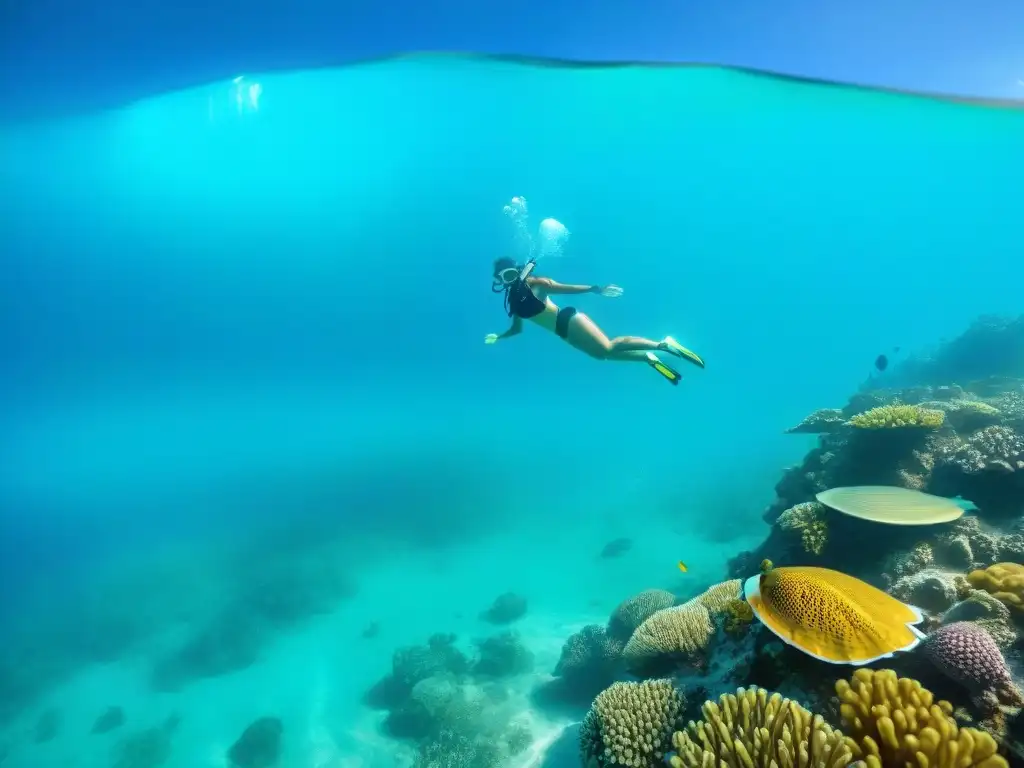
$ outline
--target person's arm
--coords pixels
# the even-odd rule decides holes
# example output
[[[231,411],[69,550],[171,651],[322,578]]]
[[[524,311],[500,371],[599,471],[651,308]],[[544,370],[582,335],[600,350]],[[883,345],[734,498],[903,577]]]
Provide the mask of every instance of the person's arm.
[[[500,340],[510,338],[522,332],[522,319],[517,316],[513,316],[511,325],[507,331],[501,334],[488,334],[485,338],[485,344],[493,344]]]
[[[568,285],[559,283],[549,278],[540,277],[536,278],[527,278],[527,284],[531,287],[535,286],[546,293],[553,294],[569,294],[602,293],[603,286],[591,285]]]
[[[500,340],[510,338],[522,332],[523,323],[521,318],[518,316],[513,316],[511,325],[508,330],[497,337]]]

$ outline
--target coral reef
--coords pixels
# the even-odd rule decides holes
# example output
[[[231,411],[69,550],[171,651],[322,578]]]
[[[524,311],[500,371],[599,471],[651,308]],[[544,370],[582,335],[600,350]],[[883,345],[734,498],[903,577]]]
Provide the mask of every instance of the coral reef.
[[[664,674],[687,667],[700,668],[705,665],[710,642],[715,633],[714,620],[739,593],[741,585],[738,579],[716,585],[682,605],[664,609],[653,614],[638,627],[623,650],[622,655],[628,671],[644,677]]]
[[[645,620],[658,611],[672,606],[675,601],[674,595],[666,590],[658,589],[649,589],[628,598],[620,603],[614,610],[609,620],[607,631],[609,636],[624,643],[628,641],[634,632]]]
[[[365,693],[364,704],[388,711],[381,728],[391,737],[416,743],[417,753],[414,765],[423,768],[497,766],[527,747],[531,738],[527,728],[510,720],[511,714],[504,703],[508,692],[497,680],[531,671],[534,657],[516,633],[506,631],[497,635],[475,640],[476,655],[471,659],[457,647],[455,636],[441,633],[433,635],[426,645],[398,648],[393,655],[391,672]]]
[[[554,679],[547,683],[539,693],[541,698],[567,703],[582,703],[591,701],[595,695],[611,683],[620,674],[623,642],[611,636],[604,627],[597,625],[588,625],[569,637],[564,644],[554,671]]]
[[[278,762],[280,756],[283,727],[281,720],[275,717],[262,717],[251,723],[228,750],[227,757],[232,768],[273,768]]]
[[[691,721],[685,731],[673,733],[672,742],[677,754],[670,758],[672,768],[706,768],[710,766],[775,766],[779,768],[847,766],[854,752],[843,740],[843,734],[833,729],[818,715],[813,715],[795,702],[776,693],[770,695],[765,689],[741,688],[734,694],[723,694],[718,702],[706,701],[702,708],[704,719],[696,723]]]
[[[860,429],[899,429],[904,428],[937,429],[943,425],[945,416],[943,411],[924,408],[918,405],[891,404],[876,407],[855,415],[849,419],[848,425]]]
[[[993,564],[987,568],[972,571],[967,576],[968,583],[975,588],[989,593],[1013,610],[1024,611],[1024,565],[1010,562],[1002,562]]]
[[[797,425],[787,430],[787,434],[826,434],[841,431],[842,427],[846,425],[846,419],[841,409],[834,409],[826,408],[814,411]]]
[[[763,543],[730,559],[728,575],[746,581],[745,599],[738,599],[738,579],[679,605],[655,607],[653,594],[623,601],[602,637],[627,641],[620,655],[623,668],[637,678],[670,678],[692,704],[707,699],[700,713],[687,711],[694,722],[674,734],[671,765],[707,768],[847,768],[1008,768],[1000,749],[1015,750],[1024,742],[1024,701],[1019,680],[1024,661],[1024,316],[1011,322],[983,320],[928,361],[906,360],[871,378],[871,388],[854,394],[842,408],[819,408],[787,433],[816,435],[816,443],[799,464],[784,470],[762,519],[771,527]],[[648,765],[609,750],[595,763],[606,742],[596,737],[594,712],[581,735],[585,765]],[[849,679],[830,682],[822,660],[861,664],[891,656],[892,670],[858,669]],[[924,492],[927,496],[864,486],[882,486]],[[970,349],[973,342],[990,345],[983,356]],[[759,569],[770,558],[783,567]],[[986,369],[986,355],[1003,363]]]
[[[828,539],[828,529],[826,519],[827,508],[818,501],[801,503],[784,511],[777,520],[778,528],[783,531],[799,533],[802,546],[805,552],[815,555],[820,555],[825,547]]]
[[[648,680],[641,682],[616,682],[598,695],[580,726],[580,749],[583,766],[587,768],[601,768],[621,765],[636,768],[653,768],[664,765],[665,754],[670,751],[673,732],[682,726],[683,698],[670,680]]]
[[[963,621],[944,625],[928,636],[923,645],[924,652],[937,668],[950,678],[964,686],[990,710],[1001,703],[1017,706],[1024,705],[1024,697],[1014,682],[1002,653],[989,633],[974,623]]]
[[[508,624],[516,621],[526,614],[527,602],[525,598],[514,593],[509,592],[498,596],[490,607],[481,614],[481,619],[494,624]]]
[[[953,706],[945,701],[935,701],[933,695],[916,680],[898,677],[893,670],[874,670],[862,669],[855,672],[850,681],[838,680],[835,689],[840,701],[840,715],[846,743],[856,759],[864,761],[869,768],[888,768],[892,766],[920,766],[924,768],[948,768],[974,766],[981,768],[1008,768],[1007,761],[997,755],[997,744],[989,734],[972,728],[959,728],[952,717]]]
[[[497,678],[510,677],[528,672],[533,669],[534,659],[532,652],[524,645],[518,634],[511,632],[506,632],[501,634],[477,640],[478,658],[472,666],[472,674],[479,676]]]

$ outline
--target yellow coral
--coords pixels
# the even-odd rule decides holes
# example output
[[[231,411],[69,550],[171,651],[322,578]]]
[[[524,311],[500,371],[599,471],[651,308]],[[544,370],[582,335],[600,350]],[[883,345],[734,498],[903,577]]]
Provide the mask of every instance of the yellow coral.
[[[850,426],[865,429],[911,428],[936,429],[943,426],[945,415],[942,410],[922,408],[916,405],[892,404],[874,408],[854,416],[847,422]]]
[[[1024,611],[1024,566],[1016,563],[997,563],[985,569],[972,571],[967,577],[968,583],[973,587],[989,593],[1006,605],[1019,611]]]
[[[670,680],[650,680],[641,682],[616,682],[597,696],[580,727],[580,749],[583,765],[595,768],[607,766],[632,766],[636,768],[653,768],[664,765],[664,755],[671,750],[672,733],[682,725],[683,699]]]
[[[754,616],[753,611],[749,603],[742,599],[735,598],[726,604],[724,611],[725,615],[724,630],[729,634],[733,636],[737,636],[745,634],[753,620]]]
[[[648,617],[633,633],[623,652],[623,658],[629,670],[642,674],[651,670],[678,664],[699,666],[714,632],[714,619],[723,612],[728,602],[739,594],[741,586],[740,580],[731,580],[711,587],[705,592],[682,605],[661,610]]]
[[[834,686],[840,701],[840,712],[846,745],[856,759],[869,768],[1008,768],[1007,761],[997,754],[997,744],[989,734],[972,728],[958,728],[952,717],[953,707],[948,701],[934,701],[934,695],[915,680],[897,677],[895,671],[858,669],[849,681],[839,679]]]
[[[834,730],[818,715],[814,715],[792,700],[758,688],[739,689],[735,695],[723,694],[717,703],[708,700],[702,707],[704,719],[698,723],[690,722],[686,730],[674,733],[671,741],[677,753],[670,758],[672,768],[712,768],[716,766],[732,767],[819,768],[844,767],[851,762],[853,755],[841,732]]]
[[[802,544],[805,552],[819,556],[827,543],[828,537],[828,529],[825,517],[826,513],[826,507],[818,502],[805,502],[794,506],[786,510],[779,516],[777,523],[780,529],[786,531],[800,532]]]

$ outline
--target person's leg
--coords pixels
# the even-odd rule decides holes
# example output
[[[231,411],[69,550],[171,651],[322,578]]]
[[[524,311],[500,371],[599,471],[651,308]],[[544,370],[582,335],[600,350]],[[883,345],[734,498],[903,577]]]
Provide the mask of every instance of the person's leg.
[[[603,332],[587,315],[577,312],[568,322],[566,340],[574,347],[596,359],[622,361],[649,362],[646,352],[664,349],[659,342],[637,336],[625,336],[609,339]]]

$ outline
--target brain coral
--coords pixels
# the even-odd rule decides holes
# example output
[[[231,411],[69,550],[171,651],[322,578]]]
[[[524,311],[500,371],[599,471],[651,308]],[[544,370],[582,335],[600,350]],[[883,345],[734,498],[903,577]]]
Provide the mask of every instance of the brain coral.
[[[670,680],[649,680],[641,682],[617,682],[598,695],[580,726],[580,749],[583,765],[589,768],[603,768],[607,766],[630,766],[634,768],[653,768],[664,764],[665,753],[671,750],[672,733],[682,726],[683,699]]]
[[[852,759],[852,749],[844,742],[842,733],[834,730],[818,715],[814,715],[795,702],[776,693],[770,695],[764,689],[740,688],[735,695],[723,694],[717,705],[712,701],[705,702],[702,708],[705,719],[697,723],[690,722],[686,730],[673,734],[673,745],[677,753],[669,759],[672,768],[709,768],[715,766],[773,766],[777,768],[828,768],[848,766]]]
[[[985,569],[975,570],[968,574],[967,580],[972,587],[988,592],[1012,609],[1024,610],[1024,566],[1016,563],[997,563]]]
[[[916,405],[893,404],[876,407],[853,416],[847,423],[851,426],[862,429],[919,428],[923,429],[937,429],[943,425],[945,415],[942,411],[923,408]]]
[[[659,589],[650,589],[628,598],[618,605],[611,615],[607,630],[609,636],[620,640],[625,644],[638,626],[657,611],[670,607],[674,604],[675,598],[673,594],[665,590]]]
[[[1024,697],[1014,683],[1002,653],[993,638],[982,628],[970,622],[963,621],[944,625],[928,636],[923,645],[926,654],[936,667],[950,678],[963,685],[976,697],[990,703],[1004,703],[1016,706],[1024,705]]]
[[[741,581],[733,580],[718,584],[683,605],[664,609],[653,614],[636,629],[623,651],[623,658],[630,671],[638,675],[661,674],[677,666],[702,666],[709,643],[715,632],[713,619],[724,612],[727,606],[739,593]]]
[[[945,701],[935,702],[932,693],[915,680],[897,677],[893,670],[858,669],[849,682],[840,679],[835,686],[840,702],[840,714],[846,743],[855,758],[870,768],[1009,768],[1007,761],[996,754],[998,746],[990,734],[971,728],[959,728],[951,716],[953,706]]]

